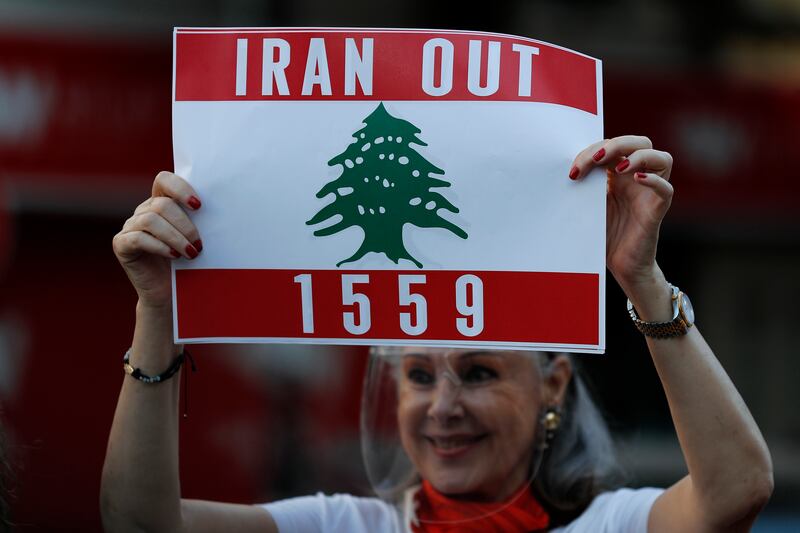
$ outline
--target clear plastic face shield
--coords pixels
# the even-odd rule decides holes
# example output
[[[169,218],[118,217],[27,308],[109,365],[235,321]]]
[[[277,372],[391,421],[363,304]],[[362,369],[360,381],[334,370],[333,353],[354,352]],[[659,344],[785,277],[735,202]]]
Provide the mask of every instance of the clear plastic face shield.
[[[550,358],[542,352],[503,351],[402,347],[373,347],[365,380],[361,414],[362,451],[367,473],[373,488],[379,497],[401,505],[423,480],[446,497],[465,502],[511,502],[517,494],[528,489],[543,455],[545,439],[542,417],[549,400],[545,385]],[[462,506],[474,510],[475,516],[458,520],[482,518],[487,513],[486,506]]]

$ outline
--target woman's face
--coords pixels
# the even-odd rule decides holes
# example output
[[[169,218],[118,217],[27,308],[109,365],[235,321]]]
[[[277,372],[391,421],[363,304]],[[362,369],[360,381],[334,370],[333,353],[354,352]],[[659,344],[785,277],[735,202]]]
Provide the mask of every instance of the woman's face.
[[[439,491],[450,496],[475,497],[486,500],[502,500],[509,496],[528,478],[533,453],[539,412],[542,401],[542,387],[538,366],[531,356],[516,352],[447,350],[406,348],[402,356],[399,383],[398,420],[403,447],[420,474]]]

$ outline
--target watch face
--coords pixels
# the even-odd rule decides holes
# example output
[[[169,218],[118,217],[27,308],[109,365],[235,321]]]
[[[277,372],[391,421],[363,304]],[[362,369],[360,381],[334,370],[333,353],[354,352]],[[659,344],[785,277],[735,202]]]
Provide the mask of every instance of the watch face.
[[[687,295],[685,294],[681,294],[681,309],[686,320],[689,326],[690,325],[694,324],[695,318],[693,307]]]

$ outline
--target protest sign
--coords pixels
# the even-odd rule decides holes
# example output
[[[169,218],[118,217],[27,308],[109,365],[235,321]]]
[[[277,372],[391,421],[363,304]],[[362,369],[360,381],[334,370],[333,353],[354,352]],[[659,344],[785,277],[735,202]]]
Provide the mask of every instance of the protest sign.
[[[173,272],[175,342],[295,342],[486,347],[600,352],[604,351],[605,178],[598,174],[576,183],[566,177],[577,151],[602,138],[601,61],[540,41],[506,35],[456,31],[308,28],[175,29],[174,40],[173,132],[175,172],[193,184],[204,204],[193,216],[205,246],[198,259],[175,261]]]

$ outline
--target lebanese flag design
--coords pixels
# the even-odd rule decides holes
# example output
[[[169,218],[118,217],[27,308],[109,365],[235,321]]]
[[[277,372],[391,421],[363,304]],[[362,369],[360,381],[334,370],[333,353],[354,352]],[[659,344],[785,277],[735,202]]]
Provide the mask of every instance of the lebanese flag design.
[[[173,138],[176,173],[191,182],[203,201],[203,208],[191,214],[205,245],[198,259],[173,262],[175,342],[274,342],[458,346],[603,352],[604,344],[605,179],[596,175],[576,183],[566,178],[572,159],[582,148],[602,138],[601,61],[547,43],[514,36],[458,31],[304,28],[175,29],[174,39]]]

